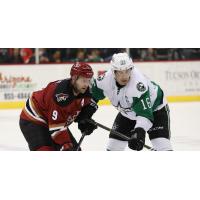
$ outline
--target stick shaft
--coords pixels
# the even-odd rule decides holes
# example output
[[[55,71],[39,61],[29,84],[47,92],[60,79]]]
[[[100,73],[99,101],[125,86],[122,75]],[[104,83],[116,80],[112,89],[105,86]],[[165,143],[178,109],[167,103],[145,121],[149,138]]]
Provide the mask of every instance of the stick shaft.
[[[89,122],[95,124],[99,127],[108,131],[122,138],[123,139],[127,140],[128,142],[130,139],[130,137],[126,136],[123,134],[119,132],[105,126],[97,122],[96,122],[89,120],[88,119]],[[153,150],[153,148],[145,144],[144,145],[144,146],[146,149]]]
[[[81,145],[85,136],[85,133],[82,133],[82,135],[78,143],[76,151],[79,151]]]

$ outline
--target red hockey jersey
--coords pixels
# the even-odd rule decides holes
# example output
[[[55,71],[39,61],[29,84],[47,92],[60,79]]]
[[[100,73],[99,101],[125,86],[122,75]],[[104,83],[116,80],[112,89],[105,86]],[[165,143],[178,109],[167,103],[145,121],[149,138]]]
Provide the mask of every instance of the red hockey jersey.
[[[79,94],[78,96],[74,96],[72,87],[70,79],[65,79],[63,80],[57,81],[49,83],[46,88],[39,91],[34,92],[28,100],[27,99],[26,105],[22,111],[20,117],[23,119],[35,122],[35,123],[43,125],[49,128],[50,131],[56,131],[70,125],[74,121],[81,111],[83,107],[91,103],[92,99],[91,98],[91,94],[89,89],[83,94]]]

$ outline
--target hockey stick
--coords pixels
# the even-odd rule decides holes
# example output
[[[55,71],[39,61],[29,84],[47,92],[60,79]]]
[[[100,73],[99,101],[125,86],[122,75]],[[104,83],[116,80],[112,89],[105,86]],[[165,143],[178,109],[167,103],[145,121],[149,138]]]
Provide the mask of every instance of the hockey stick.
[[[127,140],[128,142],[131,138],[126,136],[123,134],[119,132],[109,128],[95,121],[88,119],[88,123],[89,122],[97,126],[110,132],[122,138],[123,139]],[[151,147],[145,144],[144,143],[144,147],[149,150],[153,151],[155,150]]]
[[[80,151],[79,150],[84,138],[86,135],[85,133],[82,133],[82,135],[79,141],[77,146],[76,151]]]

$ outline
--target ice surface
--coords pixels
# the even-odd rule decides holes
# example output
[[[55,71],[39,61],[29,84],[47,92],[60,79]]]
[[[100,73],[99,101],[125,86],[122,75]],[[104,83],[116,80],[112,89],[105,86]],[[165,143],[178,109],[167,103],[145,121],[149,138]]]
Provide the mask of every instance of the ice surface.
[[[200,150],[200,130],[199,132],[200,124],[200,102],[193,102],[191,103],[171,103],[169,104],[171,112],[171,129],[172,139],[171,139],[174,150]],[[0,136],[0,150],[17,150],[28,150],[27,144],[20,130],[18,123],[21,110],[0,110],[0,129],[1,127]],[[105,150],[109,135],[108,131],[99,128],[90,136],[86,136],[82,144],[82,150]],[[111,128],[114,119],[117,114],[117,110],[111,106],[100,106],[99,110],[95,113],[94,118],[97,122],[102,123],[102,124]],[[74,135],[77,140],[81,137],[80,131],[77,128],[77,124],[75,123],[70,126],[70,129]],[[149,140],[147,139],[146,144],[151,145]]]

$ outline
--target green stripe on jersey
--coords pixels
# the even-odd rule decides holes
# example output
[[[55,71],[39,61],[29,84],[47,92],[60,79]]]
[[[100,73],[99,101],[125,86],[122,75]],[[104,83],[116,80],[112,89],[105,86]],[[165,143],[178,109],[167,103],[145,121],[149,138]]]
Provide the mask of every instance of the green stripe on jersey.
[[[133,98],[132,110],[136,113],[137,116],[141,116],[147,118],[152,121],[154,120],[152,106],[151,108],[151,103],[149,91],[148,89],[140,98],[134,97]]]
[[[105,98],[105,96],[103,90],[97,87],[97,84],[95,79],[94,82],[92,85],[92,94],[93,98],[97,100],[101,100]]]
[[[153,112],[161,103],[162,105],[163,99],[163,92],[159,85],[158,85],[152,81],[151,80],[152,84],[153,84],[157,87],[158,87],[156,100],[155,101],[152,108]]]

